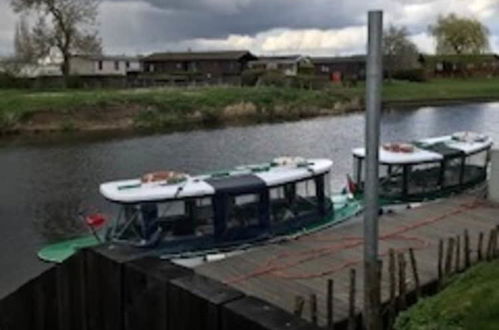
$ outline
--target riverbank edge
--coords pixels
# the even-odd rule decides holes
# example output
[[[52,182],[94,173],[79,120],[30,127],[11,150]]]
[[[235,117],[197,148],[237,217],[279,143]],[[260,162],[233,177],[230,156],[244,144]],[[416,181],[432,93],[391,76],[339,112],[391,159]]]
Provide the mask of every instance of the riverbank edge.
[[[364,100],[359,98],[346,101],[338,101],[328,109],[312,107],[308,109],[300,108],[288,108],[284,105],[275,105],[271,111],[247,111],[248,108],[254,108],[253,104],[243,103],[230,105],[221,110],[222,115],[218,118],[206,118],[194,115],[186,119],[176,120],[157,126],[153,119],[150,124],[137,121],[138,111],[130,111],[130,109],[91,109],[95,111],[111,111],[114,115],[111,119],[91,122],[83,121],[78,121],[78,118],[71,118],[71,114],[63,114],[66,118],[56,118],[52,121],[43,120],[38,123],[36,118],[16,125],[12,127],[0,130],[0,137],[71,132],[116,132],[133,131],[142,132],[150,130],[156,132],[161,131],[166,132],[185,131],[209,128],[227,127],[256,124],[287,122],[293,122],[313,118],[337,116],[364,111]],[[495,97],[478,97],[402,100],[389,100],[383,101],[383,109],[388,110],[394,108],[398,110],[414,109],[420,107],[461,105],[480,103],[499,102],[499,96]],[[241,109],[241,107],[247,109],[234,114],[223,115],[229,109],[236,108]],[[61,113],[56,111],[43,111],[44,115],[60,117]],[[116,120],[117,115],[120,119]]]

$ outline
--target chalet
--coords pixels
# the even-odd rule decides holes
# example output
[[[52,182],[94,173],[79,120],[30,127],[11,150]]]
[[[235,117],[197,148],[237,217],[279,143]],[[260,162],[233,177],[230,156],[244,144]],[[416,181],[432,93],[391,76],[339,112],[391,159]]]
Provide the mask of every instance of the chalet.
[[[358,79],[362,79],[365,77],[366,67],[366,56],[351,56],[349,57],[315,57],[311,59],[315,69],[315,74],[319,76],[327,76],[330,80],[337,81],[341,81],[346,78],[351,79],[353,78]]]
[[[126,76],[130,74],[141,72],[141,63],[137,57],[119,56],[89,55],[76,55],[71,57],[70,62],[70,72],[72,75],[85,76]]]
[[[313,65],[310,57],[303,56],[299,55],[294,55],[290,56],[284,56],[262,57],[255,61],[250,62],[248,66],[251,69],[269,71],[279,71],[287,76],[295,76],[302,72],[309,70],[313,72]]]
[[[250,61],[256,60],[256,57],[248,51],[223,51],[193,52],[174,52],[156,53],[142,59],[142,63],[145,74],[158,81],[169,81],[173,82],[184,81],[192,81],[212,83],[239,83],[241,74],[247,68]]]
[[[439,77],[448,77],[487,76],[499,76],[499,55],[495,54],[460,55],[427,55],[421,54],[418,62],[420,62],[430,76]]]

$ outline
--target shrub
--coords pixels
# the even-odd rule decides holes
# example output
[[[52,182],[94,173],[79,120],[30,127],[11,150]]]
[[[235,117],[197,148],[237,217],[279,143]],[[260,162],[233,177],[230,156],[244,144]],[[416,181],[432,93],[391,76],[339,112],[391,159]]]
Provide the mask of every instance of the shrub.
[[[394,72],[392,77],[395,79],[400,80],[405,80],[413,82],[426,82],[428,79],[427,75],[424,69],[409,69],[405,70],[401,70]]]
[[[244,71],[243,71],[241,75],[241,82],[242,86],[255,86],[257,83],[260,77],[264,74],[264,70],[258,69],[249,69]]]
[[[290,84],[289,79],[281,72],[276,70],[274,71],[267,71],[261,76],[259,80],[259,84],[265,86],[285,87]]]

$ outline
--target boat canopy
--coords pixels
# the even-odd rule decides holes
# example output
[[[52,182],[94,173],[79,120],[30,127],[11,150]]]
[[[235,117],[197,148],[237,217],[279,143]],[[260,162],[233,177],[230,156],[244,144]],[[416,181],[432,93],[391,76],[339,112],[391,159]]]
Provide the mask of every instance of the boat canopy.
[[[149,182],[145,183],[138,179],[111,182],[102,184],[99,192],[107,199],[116,203],[131,204],[147,202],[156,202],[189,198],[214,196],[219,189],[225,189],[228,184],[236,189],[239,185],[242,189],[258,182],[267,187],[272,187],[313,177],[330,171],[333,164],[330,159],[310,159],[301,164],[278,165],[270,163],[242,166],[233,170],[197,176],[186,176],[183,181],[171,184],[165,181]]]
[[[380,163],[385,164],[394,165],[426,163],[432,162],[441,161],[446,157],[453,156],[459,156],[460,154],[469,155],[473,154],[491,147],[493,143],[491,137],[481,136],[479,139],[466,141],[456,139],[455,135],[444,136],[419,140],[410,145],[414,148],[409,152],[396,152],[380,147],[379,156]],[[365,148],[357,148],[352,151],[354,156],[358,158],[365,158]]]

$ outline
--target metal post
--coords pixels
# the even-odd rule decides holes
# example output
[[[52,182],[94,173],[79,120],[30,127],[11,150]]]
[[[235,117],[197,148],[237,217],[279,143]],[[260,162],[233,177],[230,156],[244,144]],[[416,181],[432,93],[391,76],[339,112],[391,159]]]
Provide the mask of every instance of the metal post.
[[[380,330],[380,306],[378,270],[378,241],[379,185],[378,170],[381,100],[381,89],[383,81],[382,56],[383,11],[370,11],[368,17],[368,46],[366,88],[366,119],[365,142],[366,154],[365,179],[364,248],[364,315],[366,328],[370,330]]]

